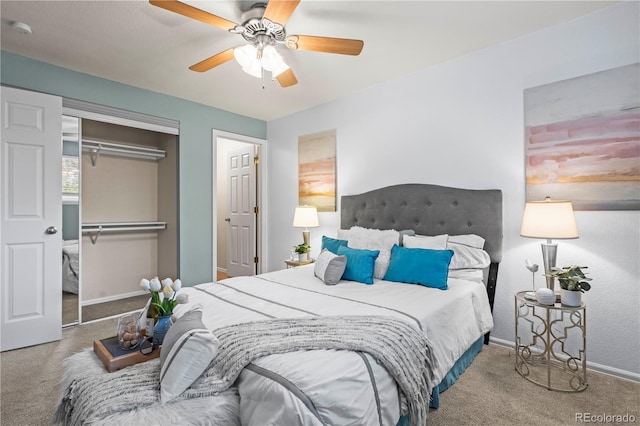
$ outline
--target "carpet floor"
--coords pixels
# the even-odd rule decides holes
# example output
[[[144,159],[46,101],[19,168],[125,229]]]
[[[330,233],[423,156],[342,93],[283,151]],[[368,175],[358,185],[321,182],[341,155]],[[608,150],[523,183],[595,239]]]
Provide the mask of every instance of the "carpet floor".
[[[589,387],[582,393],[566,393],[550,391],[529,382],[518,375],[514,368],[514,350],[498,346],[485,346],[474,362],[453,386],[441,395],[441,408],[430,411],[427,426],[452,425],[574,425],[579,422],[576,416],[588,414],[593,416],[634,415],[636,425],[640,420],[640,384],[591,371],[588,372]],[[0,353],[0,424],[14,426],[34,426],[51,424],[60,391],[59,382],[62,376],[64,359],[84,348],[92,346],[93,340],[105,338],[115,334],[118,318],[113,318],[63,329],[61,341]]]

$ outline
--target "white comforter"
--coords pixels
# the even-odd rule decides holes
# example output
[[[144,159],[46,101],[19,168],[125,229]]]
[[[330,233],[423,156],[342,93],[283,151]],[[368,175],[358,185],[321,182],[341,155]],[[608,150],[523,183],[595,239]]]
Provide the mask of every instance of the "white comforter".
[[[432,351],[436,362],[432,385],[437,385],[455,362],[469,346],[492,328],[493,323],[485,287],[475,282],[451,279],[447,291],[378,280],[372,286],[343,280],[337,286],[326,286],[313,275],[313,264],[302,267],[264,274],[257,277],[239,277],[183,289],[190,296],[190,303],[176,307],[175,315],[179,316],[196,305],[203,306],[203,321],[210,330],[236,323],[274,318],[325,315],[386,315],[404,320],[423,330],[432,345]],[[307,351],[267,356],[255,362],[243,371],[239,379],[241,421],[243,425],[294,424],[330,424],[334,425],[363,424],[395,425],[403,411],[397,388],[389,374],[368,355],[342,351]]]

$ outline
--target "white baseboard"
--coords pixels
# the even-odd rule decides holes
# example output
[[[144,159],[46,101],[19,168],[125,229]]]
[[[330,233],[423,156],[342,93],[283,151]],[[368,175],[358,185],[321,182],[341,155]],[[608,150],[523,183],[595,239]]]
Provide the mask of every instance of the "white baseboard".
[[[95,299],[88,300],[81,303],[81,306],[87,306],[102,303],[114,301],[146,294],[149,293],[144,290],[140,290],[138,291],[111,296]]]
[[[635,382],[640,382],[640,374],[597,363],[587,361],[587,368],[600,373]],[[515,342],[497,338],[490,336],[490,343],[513,350],[515,347]]]

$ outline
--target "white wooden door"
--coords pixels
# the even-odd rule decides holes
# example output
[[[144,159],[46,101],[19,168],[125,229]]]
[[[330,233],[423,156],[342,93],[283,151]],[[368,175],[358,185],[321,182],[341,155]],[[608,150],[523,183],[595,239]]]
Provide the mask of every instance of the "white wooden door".
[[[256,270],[254,259],[256,255],[256,215],[255,211],[256,205],[256,167],[254,161],[254,151],[256,147],[247,144],[247,147],[229,152],[227,156],[228,184],[228,226],[227,273],[231,276],[241,276],[254,275]]]
[[[62,279],[62,233],[58,232],[62,225],[61,164],[61,139],[62,105],[61,98],[49,95],[1,87],[1,114],[2,118],[0,160],[1,167],[0,178],[0,242],[1,246],[0,303],[0,351],[9,350],[61,339]]]

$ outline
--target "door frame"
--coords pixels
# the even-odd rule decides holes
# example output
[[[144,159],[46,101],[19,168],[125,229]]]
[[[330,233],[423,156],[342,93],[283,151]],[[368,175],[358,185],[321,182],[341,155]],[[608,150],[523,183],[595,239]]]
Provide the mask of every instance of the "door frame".
[[[257,191],[258,189],[257,201],[259,208],[259,212],[256,219],[258,248],[256,255],[259,259],[256,272],[261,273],[266,272],[266,265],[268,265],[268,253],[266,247],[266,242],[268,238],[266,227],[268,206],[267,205],[268,184],[267,183],[267,140],[239,134],[213,129],[212,132],[212,163],[213,167],[212,182],[212,281],[216,280],[218,270],[217,257],[218,253],[217,246],[218,235],[217,234],[217,210],[215,204],[218,198],[217,189],[217,180],[218,138],[256,145],[259,147],[259,155],[260,159],[258,168],[257,179]]]

